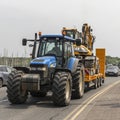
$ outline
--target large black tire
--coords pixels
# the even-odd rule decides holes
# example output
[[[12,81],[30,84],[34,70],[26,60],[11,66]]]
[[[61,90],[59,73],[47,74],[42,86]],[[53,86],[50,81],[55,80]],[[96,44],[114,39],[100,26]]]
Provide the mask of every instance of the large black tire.
[[[97,89],[98,85],[98,79],[94,80],[94,89]]]
[[[100,86],[102,86],[102,78],[100,76]]]
[[[71,96],[72,85],[71,82],[71,74],[67,72],[56,72],[56,73],[53,80],[53,85],[52,90],[53,94],[52,98],[53,96],[53,103],[58,106],[66,106],[70,104]]]
[[[3,85],[3,81],[0,77],[0,89]]]
[[[117,72],[115,76],[118,77],[119,75]]]
[[[22,91],[21,86],[21,78],[23,74],[22,72],[18,71],[14,71],[11,73],[10,74],[8,78],[7,85],[7,92],[8,100],[13,104],[18,104],[25,103],[27,98],[27,91]]]
[[[45,97],[47,93],[45,92],[30,92],[31,96],[34,97]]]
[[[105,83],[105,81],[103,77],[102,79],[102,83]]]
[[[72,98],[77,99],[81,98],[84,94],[84,70],[83,66],[82,66],[78,64],[76,71],[73,75],[72,79],[73,87],[72,86],[73,89],[72,94]]]

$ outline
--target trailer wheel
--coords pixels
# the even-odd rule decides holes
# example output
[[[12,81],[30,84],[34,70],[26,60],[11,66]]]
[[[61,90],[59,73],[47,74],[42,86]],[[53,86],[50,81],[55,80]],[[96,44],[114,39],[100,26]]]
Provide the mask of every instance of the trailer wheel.
[[[102,78],[100,76],[100,86],[102,86]]]
[[[45,97],[47,93],[45,92],[30,92],[31,96],[34,97]]]
[[[81,68],[83,67],[79,67],[79,64],[77,68],[77,69],[73,76],[73,80],[72,81],[73,85],[72,98],[78,99],[82,97],[84,94],[84,74],[82,69]]]
[[[94,89],[97,89],[98,85],[98,79],[94,80]]]
[[[3,85],[3,81],[0,77],[0,89]]]
[[[25,103],[27,98],[27,93],[28,95],[27,91],[22,91],[21,86],[21,78],[23,73],[19,71],[14,71],[11,73],[10,74],[8,78],[7,85],[7,96],[9,101],[13,104],[18,104]]]
[[[97,78],[97,86],[99,89],[100,85],[100,78]]]
[[[102,83],[105,83],[105,81],[103,77],[102,78]]]
[[[53,103],[58,106],[65,106],[69,105],[71,98],[71,91],[72,87],[71,80],[71,75],[69,73],[65,72],[56,72],[53,80],[53,84],[52,88],[53,96],[52,95],[53,99]]]

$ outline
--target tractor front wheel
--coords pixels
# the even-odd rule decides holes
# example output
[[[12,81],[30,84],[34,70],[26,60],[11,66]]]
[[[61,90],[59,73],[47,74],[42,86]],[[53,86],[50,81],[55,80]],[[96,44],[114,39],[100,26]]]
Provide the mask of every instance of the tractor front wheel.
[[[71,98],[71,92],[72,86],[71,81],[71,77],[70,73],[66,72],[56,72],[55,77],[54,75],[53,86],[52,90],[53,94],[53,103],[56,105],[61,106],[65,106],[69,105]]]
[[[7,92],[8,100],[13,104],[18,104],[25,103],[27,98],[27,91],[23,91],[21,87],[21,80],[23,73],[19,71],[14,71],[11,73],[10,74],[8,78],[7,85]]]

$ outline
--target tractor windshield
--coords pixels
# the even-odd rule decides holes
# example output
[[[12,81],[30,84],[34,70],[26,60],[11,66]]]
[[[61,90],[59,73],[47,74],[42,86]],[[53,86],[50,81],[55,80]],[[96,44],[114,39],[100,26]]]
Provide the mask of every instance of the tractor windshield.
[[[73,31],[69,30],[66,31],[66,36],[68,36],[74,38],[75,38],[75,35]]]
[[[56,57],[62,56],[62,41],[58,39],[57,41],[57,38],[52,38],[48,39],[47,37],[47,39],[43,38],[41,41],[38,52],[38,57],[41,56],[49,55],[53,55],[58,56]]]
[[[80,39],[80,33],[78,31],[74,30],[66,30],[66,36],[68,36],[74,39]]]

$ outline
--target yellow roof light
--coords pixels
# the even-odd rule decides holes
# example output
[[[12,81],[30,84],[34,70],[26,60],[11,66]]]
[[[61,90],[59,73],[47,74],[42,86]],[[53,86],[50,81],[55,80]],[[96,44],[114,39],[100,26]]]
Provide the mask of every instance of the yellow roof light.
[[[42,32],[39,32],[38,35],[41,36],[42,34]]]

